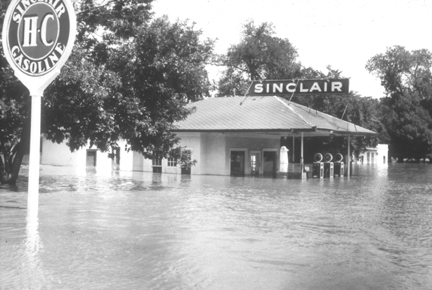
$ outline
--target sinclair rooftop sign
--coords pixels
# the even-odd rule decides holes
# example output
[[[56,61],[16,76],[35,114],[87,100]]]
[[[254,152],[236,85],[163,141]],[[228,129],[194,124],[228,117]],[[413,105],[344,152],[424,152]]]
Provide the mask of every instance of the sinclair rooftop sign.
[[[280,95],[303,94],[311,94],[315,95],[322,94],[349,94],[349,79],[328,79],[326,80],[275,80],[253,81],[249,91],[249,95],[261,96],[270,95]]]

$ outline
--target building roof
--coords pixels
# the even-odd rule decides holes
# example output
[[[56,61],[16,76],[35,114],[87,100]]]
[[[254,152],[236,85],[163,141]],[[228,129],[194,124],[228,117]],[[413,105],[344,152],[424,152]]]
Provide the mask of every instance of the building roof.
[[[286,100],[275,96],[267,96],[263,97],[251,96],[246,97],[237,97],[211,98],[195,102],[188,105],[188,107],[194,107],[195,111],[184,120],[175,124],[177,128],[174,132],[246,132],[279,133],[284,135],[288,135],[302,132],[306,135],[311,136],[330,135],[328,134],[341,135],[375,135],[376,133],[372,131],[332,116]]]

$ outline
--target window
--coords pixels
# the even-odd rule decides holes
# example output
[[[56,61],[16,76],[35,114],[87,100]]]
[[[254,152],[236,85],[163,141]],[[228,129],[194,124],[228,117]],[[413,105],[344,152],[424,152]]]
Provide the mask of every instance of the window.
[[[162,166],[161,162],[161,158],[156,158],[158,157],[152,159],[152,166]]]
[[[162,171],[162,165],[161,160],[162,162],[161,158],[155,157],[152,160],[152,165],[154,174],[155,173],[161,173]]]
[[[177,165],[177,159],[172,157],[169,157],[168,160],[168,167],[176,167]]]

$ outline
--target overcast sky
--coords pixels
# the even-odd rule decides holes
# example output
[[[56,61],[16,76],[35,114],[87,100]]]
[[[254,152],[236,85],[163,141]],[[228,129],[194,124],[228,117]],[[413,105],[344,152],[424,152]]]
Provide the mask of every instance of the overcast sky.
[[[344,76],[350,78],[350,89],[359,93],[363,96],[383,97],[383,90],[378,79],[366,71],[365,66],[368,59],[379,53],[384,53],[387,47],[400,44],[410,50],[425,48],[432,51],[432,0],[360,0],[356,1],[346,0],[224,0],[154,0],[153,7],[156,16],[167,15],[171,21],[188,19],[196,23],[196,28],[201,29],[204,36],[217,40],[215,49],[217,53],[225,53],[228,47],[239,42],[242,24],[251,19],[257,24],[264,22],[270,22],[274,24],[277,37],[286,38],[298,49],[300,63],[324,71],[327,64],[342,71]],[[218,73],[212,72],[211,77],[216,78]]]

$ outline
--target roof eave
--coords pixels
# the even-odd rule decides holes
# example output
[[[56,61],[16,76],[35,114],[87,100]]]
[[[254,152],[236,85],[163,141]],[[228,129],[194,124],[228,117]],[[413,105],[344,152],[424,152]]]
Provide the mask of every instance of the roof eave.
[[[175,133],[178,132],[192,132],[199,133],[197,132],[210,133],[221,133],[225,132],[234,133],[232,132],[241,133],[254,133],[252,132],[261,133],[285,133],[289,134],[312,133],[324,133],[324,135],[347,136],[347,135],[354,136],[375,136],[379,134],[375,132],[355,132],[338,130],[324,129],[313,127],[311,128],[283,129],[175,129],[171,131]]]

